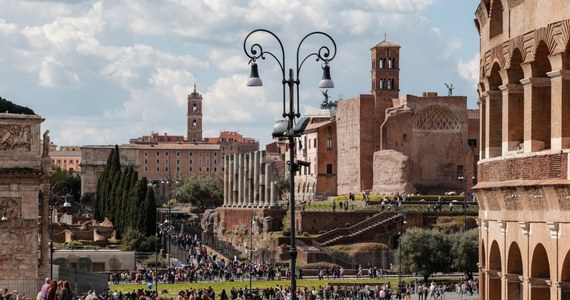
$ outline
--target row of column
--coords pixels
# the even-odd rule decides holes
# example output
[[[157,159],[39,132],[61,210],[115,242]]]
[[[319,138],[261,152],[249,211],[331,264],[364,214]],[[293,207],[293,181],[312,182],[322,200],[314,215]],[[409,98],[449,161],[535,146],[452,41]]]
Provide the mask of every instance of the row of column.
[[[520,83],[499,85],[497,90],[490,90],[483,93],[480,99],[481,123],[482,132],[481,141],[481,158],[488,158],[503,156],[512,151],[521,151],[528,153],[549,149],[558,150],[570,148],[570,70],[558,70],[546,73],[548,77],[533,77],[521,79]],[[501,70],[502,74],[508,70]]]
[[[273,179],[273,166],[271,162],[266,159],[266,152],[263,150],[247,153],[241,153],[227,156],[224,162],[224,198],[223,207],[251,208],[274,208],[278,207],[277,198],[277,184]]]

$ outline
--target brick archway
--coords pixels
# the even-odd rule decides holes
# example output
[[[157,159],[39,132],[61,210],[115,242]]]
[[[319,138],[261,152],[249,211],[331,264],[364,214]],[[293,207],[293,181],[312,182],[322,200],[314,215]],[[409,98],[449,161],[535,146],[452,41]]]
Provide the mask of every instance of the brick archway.
[[[501,255],[499,246],[496,240],[492,242],[489,253],[488,278],[488,295],[502,295],[502,288],[500,274],[502,272],[501,265]]]
[[[508,252],[507,265],[507,299],[523,299],[523,295],[522,282],[521,278],[523,275],[523,263],[521,253],[517,243],[513,242],[509,248]]]
[[[538,244],[535,248],[532,255],[532,261],[530,271],[530,279],[531,299],[550,299],[550,287],[547,282],[550,280],[550,267],[549,263],[548,254],[545,248],[542,244]]]

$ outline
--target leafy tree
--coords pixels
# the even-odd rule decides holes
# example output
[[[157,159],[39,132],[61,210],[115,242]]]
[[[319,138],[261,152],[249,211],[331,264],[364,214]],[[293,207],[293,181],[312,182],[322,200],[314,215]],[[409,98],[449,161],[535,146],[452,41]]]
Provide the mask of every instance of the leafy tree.
[[[411,228],[402,235],[401,240],[397,254],[398,259],[401,263],[400,268],[403,273],[420,273],[424,278],[426,283],[430,275],[436,272],[444,272],[448,271],[451,261],[451,243],[447,235],[437,230],[429,229]]]
[[[121,250],[126,251],[130,251],[151,252],[155,251],[157,240],[155,236],[147,236],[142,232],[138,230],[134,229],[129,229],[125,234],[122,240]]]
[[[35,114],[33,110],[27,107],[21,106],[16,104],[1,97],[0,98],[0,111],[2,112],[6,112],[10,113],[19,114],[33,115]]]
[[[206,207],[213,207],[222,205],[223,201],[223,179],[213,176],[194,176],[190,178],[185,178],[180,176],[177,180],[177,185],[173,190],[173,194],[179,202],[186,203],[190,203],[194,206],[203,208]]]
[[[453,255],[453,266],[458,271],[464,271],[469,278],[472,278],[472,274],[477,271],[478,255],[479,250],[478,246],[479,234],[478,229],[472,229],[464,232],[457,232],[451,236],[451,252]]]

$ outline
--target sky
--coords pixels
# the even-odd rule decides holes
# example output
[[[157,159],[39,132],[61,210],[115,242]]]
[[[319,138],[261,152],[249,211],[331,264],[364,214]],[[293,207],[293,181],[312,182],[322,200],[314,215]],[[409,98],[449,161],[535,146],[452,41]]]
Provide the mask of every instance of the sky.
[[[196,88],[203,97],[203,137],[217,137],[220,131],[235,131],[258,140],[261,147],[270,142],[273,125],[281,116],[283,104],[282,78],[278,63],[271,57],[258,61],[263,87],[246,87],[250,71],[243,41],[251,31],[260,28],[270,30],[280,39],[285,51],[285,69],[295,68],[297,48],[304,36],[314,31],[327,32],[336,43],[337,51],[330,65],[335,88],[327,91],[332,101],[370,93],[370,49],[385,39],[400,45],[400,95],[419,95],[429,90],[447,96],[445,83],[454,85],[453,95],[467,96],[469,108],[476,108],[479,59],[479,37],[473,21],[478,0],[141,0],[0,0],[0,97],[31,109],[43,118],[42,131],[49,129],[52,142],[59,146],[125,144],[129,139],[152,134],[186,135],[187,96]],[[304,63],[299,74],[301,114],[317,109],[324,98],[318,84],[322,76],[321,62],[311,58]],[[300,58],[316,51],[328,42],[313,35],[299,46]],[[279,42],[269,35],[257,34],[250,39],[280,57]]]

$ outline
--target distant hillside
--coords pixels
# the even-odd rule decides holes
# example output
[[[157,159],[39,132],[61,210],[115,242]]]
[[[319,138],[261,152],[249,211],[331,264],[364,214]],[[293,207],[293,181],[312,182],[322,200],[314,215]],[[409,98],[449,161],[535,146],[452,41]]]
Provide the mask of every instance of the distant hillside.
[[[0,113],[11,113],[20,114],[35,115],[34,111],[32,109],[18,105],[1,97],[0,98]]]

